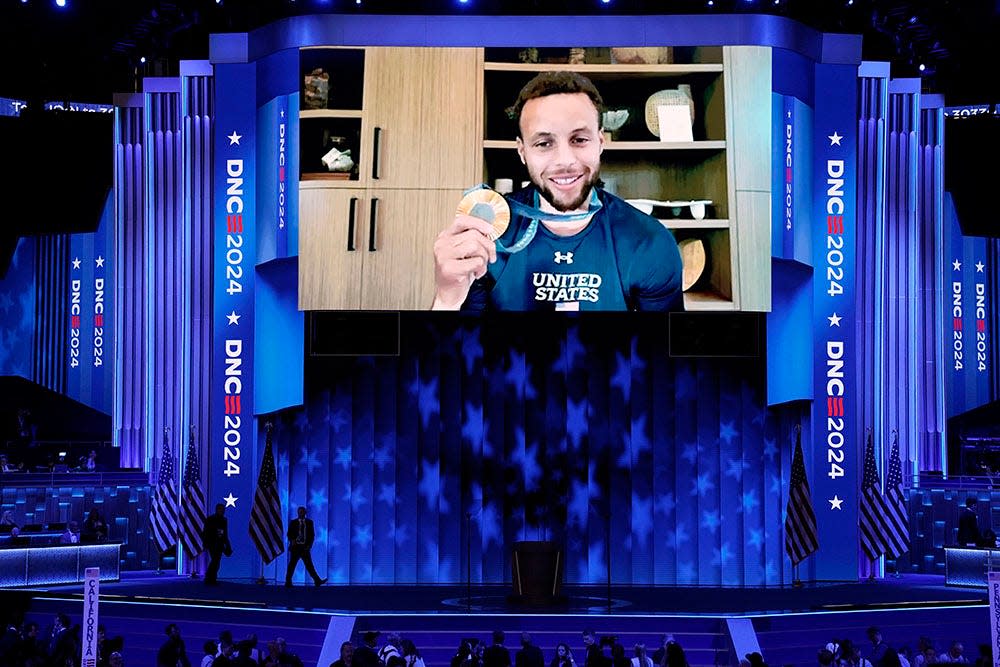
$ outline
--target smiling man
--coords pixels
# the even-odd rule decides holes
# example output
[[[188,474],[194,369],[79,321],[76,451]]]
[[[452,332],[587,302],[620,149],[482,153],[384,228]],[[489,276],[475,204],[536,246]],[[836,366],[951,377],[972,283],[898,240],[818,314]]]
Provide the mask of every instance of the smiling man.
[[[510,225],[495,243],[490,241],[491,225],[480,218],[459,214],[435,241],[436,291],[433,308],[443,310],[482,310],[651,311],[682,310],[682,264],[674,236],[660,222],[600,188],[600,162],[604,144],[600,123],[603,100],[591,81],[575,72],[543,72],[526,84],[509,112],[517,124],[517,152],[528,173],[531,185],[509,196],[512,212]]]

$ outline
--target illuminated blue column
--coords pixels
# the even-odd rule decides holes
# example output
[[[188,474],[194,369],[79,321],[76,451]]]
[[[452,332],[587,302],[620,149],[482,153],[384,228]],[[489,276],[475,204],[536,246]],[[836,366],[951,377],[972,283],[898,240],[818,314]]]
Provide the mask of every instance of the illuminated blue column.
[[[923,95],[920,100],[919,169],[919,222],[921,230],[919,263],[921,271],[918,289],[920,361],[915,389],[919,394],[918,432],[909,444],[909,456],[901,449],[904,460],[910,459],[910,474],[925,470],[940,470],[948,474],[947,458],[945,405],[946,401],[944,331],[942,315],[947,302],[944,277],[950,267],[945,257],[946,241],[944,227],[944,101],[941,95]]]
[[[146,280],[145,268],[147,261],[144,233],[145,191],[144,185],[143,126],[144,107],[142,94],[115,95],[115,151],[114,164],[115,274],[114,299],[117,306],[114,312],[114,375],[116,379],[113,402],[113,438],[115,446],[120,447],[120,463],[124,468],[145,468],[147,460],[143,396],[145,378],[146,339],[144,335]]]

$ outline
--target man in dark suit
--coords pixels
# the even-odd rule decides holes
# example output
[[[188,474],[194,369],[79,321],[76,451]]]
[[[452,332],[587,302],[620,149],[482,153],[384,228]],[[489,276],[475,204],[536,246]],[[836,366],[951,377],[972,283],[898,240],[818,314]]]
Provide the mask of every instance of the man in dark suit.
[[[978,546],[981,535],[978,522],[978,517],[976,512],[977,500],[976,496],[968,496],[965,502],[965,507],[961,510],[958,525],[958,532],[957,540],[960,546]]]
[[[522,631],[521,638],[521,642],[522,648],[515,653],[515,667],[545,667],[545,661],[541,649],[533,644],[529,633]]]
[[[297,518],[290,521],[287,534],[289,541],[289,558],[286,573],[285,587],[292,587],[292,577],[299,560],[304,561],[307,572],[313,579],[316,586],[322,586],[328,579],[321,578],[316,571],[311,558],[311,548],[314,542],[315,534],[313,521],[306,517],[306,507],[299,507],[297,511]]]
[[[203,543],[211,558],[206,572],[205,579],[205,585],[218,585],[217,577],[222,555],[232,556],[232,549],[228,535],[228,524],[225,514],[225,505],[219,502],[215,507],[215,513],[207,517],[202,533]]]
[[[483,667],[511,667],[511,661],[509,651],[504,645],[505,633],[501,630],[494,630],[492,634],[493,641],[493,645],[485,649],[483,656]]]

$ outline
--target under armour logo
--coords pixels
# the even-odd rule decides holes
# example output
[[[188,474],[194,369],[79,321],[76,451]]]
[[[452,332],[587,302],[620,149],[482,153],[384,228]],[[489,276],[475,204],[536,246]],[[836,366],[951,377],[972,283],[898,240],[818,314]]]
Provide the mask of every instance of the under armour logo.
[[[561,253],[557,251],[554,254],[554,261],[558,264],[564,261],[568,264],[573,264],[573,252]]]

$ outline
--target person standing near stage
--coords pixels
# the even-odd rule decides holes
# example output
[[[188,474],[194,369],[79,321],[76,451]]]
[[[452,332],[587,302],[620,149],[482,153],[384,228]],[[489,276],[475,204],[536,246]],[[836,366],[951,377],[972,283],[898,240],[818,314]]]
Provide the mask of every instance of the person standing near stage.
[[[307,572],[313,578],[315,586],[321,586],[328,580],[320,577],[316,571],[311,558],[311,549],[315,537],[314,522],[306,516],[307,512],[305,507],[299,507],[297,511],[297,518],[290,521],[287,533],[289,541],[289,549],[290,555],[286,572],[285,587],[291,587],[293,574],[300,559],[304,562]]]
[[[493,644],[489,647],[485,649],[483,656],[483,667],[511,667],[511,659],[509,651],[504,645],[505,635],[502,630],[494,630],[492,634]]]
[[[168,638],[161,646],[157,654],[157,667],[191,667],[190,662],[186,654],[186,648],[177,625],[173,623],[166,625],[165,632]]]
[[[978,500],[975,496],[966,497],[965,506],[961,511],[959,516],[957,542],[960,546],[978,546],[980,541],[981,533],[979,527],[978,516],[976,511]]]
[[[352,660],[352,667],[377,667],[380,663],[378,653],[375,647],[379,635],[379,631],[366,631],[362,637],[362,644],[354,652]]]
[[[522,648],[515,653],[515,667],[545,667],[544,657],[540,648],[532,643],[532,639],[529,633],[521,632],[521,644]]]
[[[202,533],[203,544],[210,557],[210,561],[206,571],[205,580],[205,585],[218,585],[217,577],[223,555],[232,556],[232,549],[228,534],[228,522],[225,516],[225,505],[219,502],[215,507],[215,512],[206,518]]]

